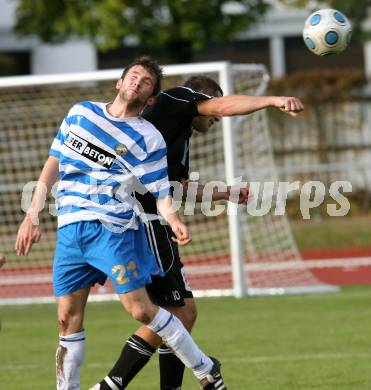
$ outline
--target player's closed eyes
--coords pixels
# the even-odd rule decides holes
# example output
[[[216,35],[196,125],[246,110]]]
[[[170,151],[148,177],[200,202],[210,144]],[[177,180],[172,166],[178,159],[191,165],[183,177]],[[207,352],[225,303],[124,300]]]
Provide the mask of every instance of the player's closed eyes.
[[[152,84],[152,80],[153,79],[147,78],[141,80],[144,84],[148,86],[152,86],[153,82]],[[134,74],[130,76],[130,79],[133,81],[138,81],[139,77],[139,76],[140,75]]]

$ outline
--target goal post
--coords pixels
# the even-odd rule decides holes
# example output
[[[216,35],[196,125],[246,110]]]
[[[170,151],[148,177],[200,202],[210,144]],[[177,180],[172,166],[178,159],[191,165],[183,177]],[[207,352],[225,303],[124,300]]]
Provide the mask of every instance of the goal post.
[[[243,241],[240,222],[238,216],[238,209],[237,205],[230,202],[228,205],[228,221],[230,241],[230,255],[232,267],[232,284],[235,297],[243,297],[247,292],[243,247]],[[225,170],[226,181],[229,185],[233,184],[237,171],[234,156],[234,152],[237,147],[235,132],[233,130],[233,122],[231,117],[223,117],[223,132],[224,148]],[[231,65],[226,63],[220,75],[220,82],[224,87],[223,91],[225,95],[233,95],[233,83]]]
[[[30,255],[26,258],[17,257],[14,252],[14,242],[18,227],[24,216],[21,206],[21,201],[25,204],[38,177],[57,129],[68,110],[75,102],[85,100],[110,101],[115,93],[114,83],[121,75],[122,69],[60,75],[12,77],[0,78],[0,111],[2,119],[0,126],[1,151],[0,158],[0,208],[3,220],[0,230],[0,252],[6,255],[7,261],[0,271],[0,304],[13,303],[43,302],[53,300],[51,269],[56,236],[56,220],[54,206],[53,191],[40,218],[43,237],[40,243],[34,245]],[[253,217],[240,205],[229,203],[223,212],[217,213],[210,209],[214,216],[206,216],[202,205],[186,204],[181,211],[183,220],[189,225],[194,242],[180,250],[190,284],[196,296],[249,295],[334,291],[338,287],[325,285],[318,280],[300,257],[286,216],[275,216],[270,213],[260,217]],[[193,177],[201,183],[220,182],[232,185],[238,177],[249,183],[269,181],[278,182],[269,135],[266,113],[262,110],[248,116],[229,118],[223,118],[221,125],[213,126],[206,135],[196,134],[191,138],[190,155],[191,182]],[[269,78],[265,66],[257,64],[235,65],[225,62],[212,62],[208,63],[164,66],[165,77],[163,87],[168,88],[182,84],[190,75],[206,74],[219,82],[226,96],[233,93],[253,95],[264,94]],[[92,298],[96,300],[110,299],[114,296],[112,286],[108,283],[103,287],[95,286],[92,290]],[[222,203],[214,207],[223,207]]]

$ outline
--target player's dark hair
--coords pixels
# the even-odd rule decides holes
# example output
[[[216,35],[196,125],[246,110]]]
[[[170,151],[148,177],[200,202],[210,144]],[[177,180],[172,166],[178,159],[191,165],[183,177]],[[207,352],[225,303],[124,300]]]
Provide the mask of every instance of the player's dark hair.
[[[193,76],[186,80],[184,84],[184,86],[192,89],[193,90],[197,92],[201,92],[208,95],[214,96],[219,92],[223,97],[223,91],[217,82],[210,78],[211,77],[203,76]]]
[[[163,77],[163,71],[157,62],[149,56],[142,56],[135,59],[130,64],[125,67],[121,76],[121,79],[124,79],[129,70],[133,67],[139,65],[143,67],[153,75],[154,75],[156,80],[155,83],[152,95],[157,96],[161,89],[161,81]]]

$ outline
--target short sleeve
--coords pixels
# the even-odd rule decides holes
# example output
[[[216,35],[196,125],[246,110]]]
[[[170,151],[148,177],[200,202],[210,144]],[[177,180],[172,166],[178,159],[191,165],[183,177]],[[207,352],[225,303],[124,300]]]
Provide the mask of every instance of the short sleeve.
[[[53,141],[49,150],[49,156],[55,157],[58,158],[60,157],[60,151],[62,146],[65,141],[66,137],[67,139],[68,129],[67,118],[65,118],[57,132],[57,133]]]

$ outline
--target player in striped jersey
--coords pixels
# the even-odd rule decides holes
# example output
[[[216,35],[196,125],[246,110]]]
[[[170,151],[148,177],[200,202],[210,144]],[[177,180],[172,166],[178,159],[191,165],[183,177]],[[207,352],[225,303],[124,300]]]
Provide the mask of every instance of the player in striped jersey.
[[[161,92],[153,105],[147,106],[142,114],[147,120],[154,124],[164,137],[168,150],[167,156],[170,182],[182,182],[184,197],[187,193],[189,166],[189,140],[194,130],[200,133],[206,133],[211,126],[223,116],[238,115],[245,115],[264,108],[273,107],[295,116],[304,109],[301,101],[294,97],[264,96],[230,96],[222,97],[223,91],[215,81],[205,76],[193,76],[182,86],[175,87]],[[146,227],[149,244],[156,257],[159,264],[166,274],[163,278],[154,277],[152,283],[146,287],[153,302],[175,314],[180,318],[187,329],[191,331],[197,316],[196,306],[191,289],[187,281],[179,254],[178,245],[170,240],[171,228],[163,222],[157,213],[155,199],[148,193],[135,195],[140,202],[147,220]],[[148,362],[149,357],[132,346],[132,339],[138,336],[144,337],[148,331],[145,327],[140,327],[125,345],[120,358],[110,372],[109,376],[120,377],[125,384]],[[160,381],[161,390],[180,390],[182,383],[184,365],[167,345],[162,345],[159,349]],[[214,191],[212,200],[232,200],[239,203],[248,202],[248,188],[234,189],[229,186],[225,192]],[[203,185],[198,185],[196,197],[198,201],[202,201]],[[202,385],[204,389],[217,389],[216,384],[206,382]],[[238,194],[236,198],[230,197],[231,193]]]
[[[155,198],[158,209],[171,228],[176,242],[183,246],[191,240],[187,227],[182,224],[173,208],[167,172],[166,146],[162,136],[153,125],[139,116],[144,105],[153,103],[155,95],[159,92],[162,73],[157,64],[148,57],[143,57],[126,67],[116,86],[118,94],[112,103],[82,102],[74,105],[64,120],[50,150],[50,155],[44,166],[28,212],[18,231],[15,247],[18,255],[27,255],[33,243],[39,240],[40,234],[38,215],[44,204],[46,194],[59,176],[60,180],[56,199],[58,215],[58,235],[53,270],[53,284],[58,306],[59,344],[56,355],[58,390],[80,390],[80,367],[83,361],[85,349],[85,335],[83,327],[84,311],[90,289],[95,282],[101,283],[109,277],[125,309],[148,329],[148,336],[133,338],[132,345],[143,353],[149,354],[162,341],[169,345],[186,366],[191,368],[201,383],[217,380],[219,389],[225,388],[220,376],[218,363],[205,355],[198,347],[177,317],[165,310],[151,303],[145,288],[153,276],[162,274],[148,246],[143,227],[135,210],[135,201],[132,195],[135,181],[139,180]],[[95,385],[97,389],[122,389],[122,379],[107,376],[101,385]]]

